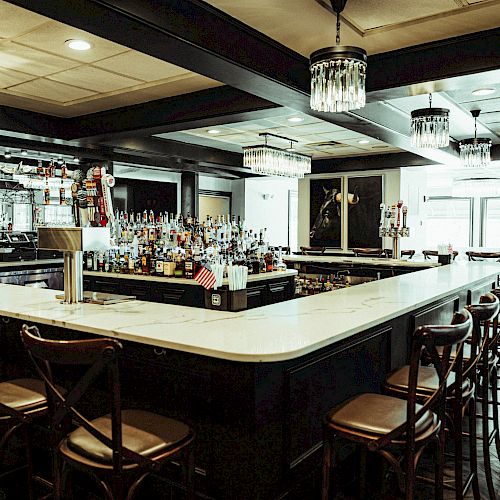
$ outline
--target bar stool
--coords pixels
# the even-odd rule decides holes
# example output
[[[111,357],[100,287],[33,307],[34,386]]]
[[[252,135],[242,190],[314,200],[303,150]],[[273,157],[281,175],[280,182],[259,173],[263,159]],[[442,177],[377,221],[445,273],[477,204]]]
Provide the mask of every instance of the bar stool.
[[[27,463],[27,480],[29,499],[35,499],[35,482],[41,482],[47,485],[49,484],[46,480],[34,475],[31,432],[31,425],[35,419],[41,418],[47,414],[47,398],[43,381],[31,378],[23,378],[0,382],[0,426],[5,430],[0,438],[0,462],[3,462],[5,449],[9,441],[18,431],[22,431],[24,435]]]
[[[352,250],[353,252],[356,257],[371,256],[380,257],[385,256],[384,253],[384,249],[380,248],[353,248]]]
[[[436,250],[423,250],[422,253],[425,256],[423,257],[427,260],[430,260],[430,257],[437,257],[438,255],[438,251]],[[454,261],[459,253],[458,251],[453,251],[452,256],[453,254],[453,259]]]
[[[409,261],[415,254],[416,252],[417,251],[409,249],[411,250],[401,250],[401,257],[403,257],[407,256]],[[384,253],[387,258],[392,258],[392,249],[384,249]]]
[[[466,254],[468,256],[468,260],[471,261],[490,259],[497,259],[497,261],[500,261],[500,252],[485,252],[467,251]]]
[[[498,387],[498,371],[499,361],[498,344],[500,336],[500,332],[498,326],[498,312],[494,317],[484,321],[483,325],[483,331],[485,340],[485,344],[478,363],[478,372],[479,382],[476,387],[477,399],[481,406],[481,436],[485,473],[489,496],[493,500],[497,498],[494,485],[491,464],[490,454],[491,444],[495,443],[497,456],[500,460],[500,433]],[[500,295],[500,290],[493,290],[492,294],[498,302]],[[489,411],[490,403],[492,408],[492,418],[489,417]],[[491,433],[489,430],[489,422],[492,421],[493,427]],[[491,400],[489,396],[489,389],[491,389]],[[478,321],[483,320],[480,317]]]
[[[408,395],[407,400],[381,394],[361,394],[342,403],[329,412],[324,421],[324,446],[322,499],[327,500],[329,492],[329,478],[335,439],[342,438],[362,445],[370,451],[376,452],[389,462],[397,475],[400,489],[405,492],[407,500],[413,499],[416,477],[416,469],[423,450],[434,440],[436,444],[435,479],[435,498],[442,498],[445,402],[447,379],[458,359],[450,360],[451,348],[455,346],[460,357],[463,341],[470,335],[472,328],[472,320],[469,312],[464,309],[459,313],[455,313],[451,325],[423,326],[416,329],[413,338],[410,361]],[[417,403],[417,383],[421,359],[424,347],[431,356],[439,378],[439,385],[430,395],[423,405]],[[437,351],[437,347],[444,347],[440,356]],[[404,472],[401,464],[401,457],[406,465]],[[399,448],[400,454],[394,453]]]
[[[89,475],[101,486],[107,498],[120,500],[132,498],[143,481],[151,472],[159,472],[163,464],[174,459],[182,463],[186,482],[187,496],[190,500],[194,498],[194,459],[193,448],[194,432],[183,422],[142,410],[122,410],[121,406],[118,361],[123,346],[116,340],[104,338],[87,340],[61,341],[41,339],[37,327],[22,326],[21,338],[38,372],[44,381],[48,392],[49,412],[52,431],[59,441],[54,453],[55,499],[73,498],[73,494],[67,492],[69,474],[74,470],[79,470]],[[87,419],[76,406],[85,394],[93,388],[92,384],[102,375],[107,375],[108,384],[107,393],[111,409],[111,413],[92,420]],[[56,365],[88,367],[83,376],[65,396],[55,385],[51,368]],[[76,421],[79,427],[68,433],[66,429],[68,420]]]
[[[450,374],[447,390],[447,414],[450,421],[455,449],[454,453],[455,471],[455,498],[463,499],[471,483],[475,500],[480,498],[477,465],[476,425],[476,407],[475,390],[477,386],[477,369],[481,354],[487,343],[487,332],[480,327],[497,316],[500,305],[498,299],[490,293],[480,297],[480,304],[467,306],[473,318],[473,330],[470,344],[464,344],[464,349],[457,358],[454,372]],[[383,391],[388,394],[406,398],[408,393],[408,383],[409,367],[405,366],[395,371],[388,376],[383,387]],[[420,366],[417,384],[417,399],[421,402],[425,400],[439,384],[439,379],[434,367]],[[466,411],[469,415],[469,447],[471,472],[464,482],[463,478],[463,434],[462,429]],[[456,353],[452,353],[451,358],[456,357]]]
[[[324,253],[325,251],[325,247],[314,247],[316,246],[311,247],[305,246],[301,246],[300,249],[302,255],[319,255]]]

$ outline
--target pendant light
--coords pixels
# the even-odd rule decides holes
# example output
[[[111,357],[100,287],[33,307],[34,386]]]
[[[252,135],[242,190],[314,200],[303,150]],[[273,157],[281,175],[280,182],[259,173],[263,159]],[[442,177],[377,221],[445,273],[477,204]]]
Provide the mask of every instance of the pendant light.
[[[439,148],[449,146],[449,110],[445,108],[432,108],[432,94],[429,94],[429,108],[418,109],[411,112],[411,146],[418,148]]]
[[[367,60],[366,50],[357,47],[340,45],[340,15],[348,0],[331,0],[332,9],[336,14],[337,19],[336,30],[336,46],[320,49],[312,53],[310,57],[311,89],[310,107],[314,110],[325,112],[342,112],[365,107],[365,84]]]
[[[486,138],[477,138],[477,118],[480,114],[480,110],[472,110],[471,113],[474,118],[474,138],[471,138],[460,141],[459,145],[461,162],[466,167],[485,167],[489,165],[491,161],[491,140]]]

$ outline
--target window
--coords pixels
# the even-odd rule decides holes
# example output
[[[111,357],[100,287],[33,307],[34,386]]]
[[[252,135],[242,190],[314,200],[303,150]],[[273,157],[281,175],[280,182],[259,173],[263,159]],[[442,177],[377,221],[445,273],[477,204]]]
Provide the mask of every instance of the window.
[[[468,198],[436,197],[431,197],[426,200],[425,206],[426,210],[425,229],[425,246],[430,249],[434,249],[439,244],[444,244],[451,243],[454,248],[459,247],[467,247],[472,245],[471,235],[472,219],[472,200]]]
[[[492,248],[500,248],[500,198],[484,198],[482,201],[482,211],[483,215],[482,224],[482,246]]]

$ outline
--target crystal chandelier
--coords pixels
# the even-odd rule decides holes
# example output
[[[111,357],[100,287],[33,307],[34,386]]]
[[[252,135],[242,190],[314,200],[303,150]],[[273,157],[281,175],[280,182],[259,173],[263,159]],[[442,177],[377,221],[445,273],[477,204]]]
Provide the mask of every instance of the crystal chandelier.
[[[418,109],[411,112],[411,146],[418,148],[439,148],[449,146],[449,110],[445,108],[432,108],[432,94],[429,94],[429,108]]]
[[[295,152],[292,146],[295,141],[288,138],[269,133],[262,133],[258,135],[265,137],[265,144],[262,145],[243,147],[243,165],[248,168],[254,173],[259,174],[279,176],[295,178],[303,178],[305,174],[311,173],[311,157]],[[268,136],[279,138],[290,142],[291,147],[287,150],[267,145]]]
[[[365,107],[365,84],[367,60],[366,50],[357,47],[340,45],[340,15],[348,0],[331,0],[332,8],[337,17],[337,23],[336,46],[320,49],[312,53],[310,57],[311,89],[310,107],[314,110],[325,112],[342,112]]]
[[[490,154],[491,146],[491,140],[486,138],[477,138],[477,118],[480,114],[480,110],[472,110],[471,113],[474,118],[474,138],[471,138],[460,141],[459,145],[460,151],[460,158],[463,165],[467,167],[483,167],[488,166],[491,160]]]

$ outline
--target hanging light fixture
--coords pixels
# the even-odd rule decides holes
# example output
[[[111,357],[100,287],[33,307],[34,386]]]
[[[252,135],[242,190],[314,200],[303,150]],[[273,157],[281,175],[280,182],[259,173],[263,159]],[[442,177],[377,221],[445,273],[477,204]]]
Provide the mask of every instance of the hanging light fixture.
[[[465,176],[454,178],[452,188],[452,197],[464,197],[468,198],[473,197],[500,197],[500,178],[495,176],[485,174],[487,175],[469,176]]]
[[[429,108],[418,109],[411,112],[411,146],[419,148],[439,148],[449,146],[449,110],[445,108],[432,108],[432,94],[429,94]]]
[[[295,178],[303,178],[305,174],[311,172],[311,157],[295,152],[291,145],[297,141],[281,136],[270,133],[260,133],[259,136],[264,137],[265,141],[264,145],[249,146],[243,148],[243,165],[248,168],[254,173]],[[270,146],[267,144],[269,136],[288,141],[291,147],[285,150],[280,148]]]
[[[472,110],[471,113],[474,118],[474,138],[471,138],[460,141],[459,145],[460,151],[460,158],[463,165],[467,167],[485,167],[489,165],[491,161],[491,140],[486,138],[477,138],[477,118],[480,114],[480,110]]]
[[[332,9],[336,14],[337,19],[336,30],[336,46],[320,49],[312,53],[310,57],[311,89],[310,107],[314,110],[325,112],[342,112],[365,107],[365,84],[367,61],[367,55],[364,49],[357,47],[340,45],[340,15],[348,0],[331,0]]]

